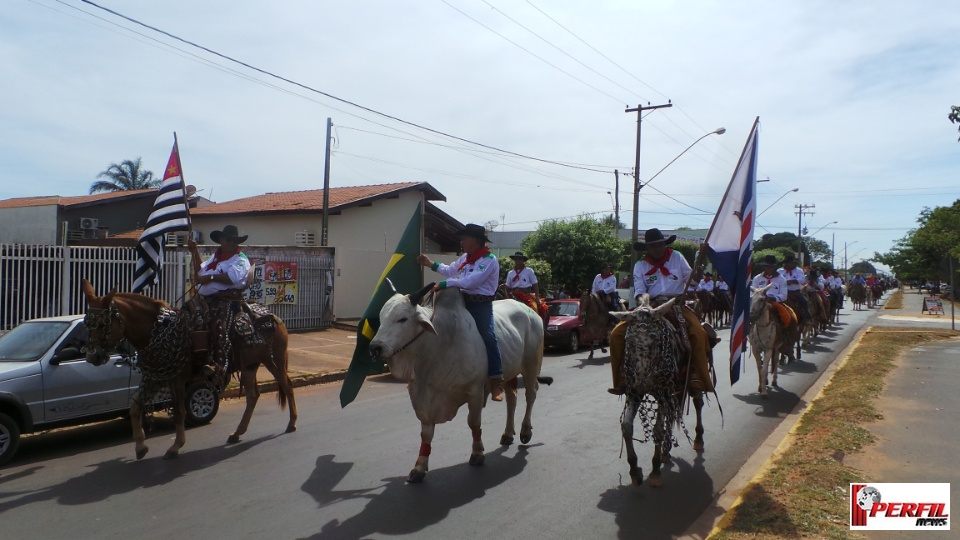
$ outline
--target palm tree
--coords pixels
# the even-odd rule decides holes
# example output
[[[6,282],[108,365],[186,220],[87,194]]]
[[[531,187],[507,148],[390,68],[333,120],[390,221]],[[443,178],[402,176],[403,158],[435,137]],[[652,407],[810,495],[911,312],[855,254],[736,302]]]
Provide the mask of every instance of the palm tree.
[[[163,181],[153,178],[153,172],[141,169],[141,158],[137,157],[135,161],[127,160],[122,161],[119,165],[114,163],[109,166],[106,170],[99,173],[96,178],[106,178],[110,180],[98,180],[91,185],[90,194],[98,192],[107,192],[128,191],[152,188],[158,188]]]

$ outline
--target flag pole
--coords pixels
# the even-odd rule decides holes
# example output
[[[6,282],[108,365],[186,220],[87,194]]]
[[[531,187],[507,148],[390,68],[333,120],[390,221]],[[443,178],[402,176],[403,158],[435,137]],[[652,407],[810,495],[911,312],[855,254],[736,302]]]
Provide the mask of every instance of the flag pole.
[[[719,217],[719,211],[724,205],[729,195],[733,182],[735,176],[738,170],[756,130],[759,123],[759,116],[757,116],[746,141],[740,157],[731,177],[731,181],[729,182],[722,199],[718,207],[718,211],[714,216],[713,220],[704,239],[710,238],[713,229]],[[699,278],[699,268],[706,255],[707,242],[706,241],[699,247],[692,271],[685,285],[684,290],[686,292],[692,279],[695,277]]]
[[[189,202],[186,188],[187,184],[186,184],[179,152],[178,139],[175,130],[173,133],[175,141],[174,145],[178,168],[183,186],[183,195],[188,224],[188,239],[192,237],[192,219],[189,210]]]

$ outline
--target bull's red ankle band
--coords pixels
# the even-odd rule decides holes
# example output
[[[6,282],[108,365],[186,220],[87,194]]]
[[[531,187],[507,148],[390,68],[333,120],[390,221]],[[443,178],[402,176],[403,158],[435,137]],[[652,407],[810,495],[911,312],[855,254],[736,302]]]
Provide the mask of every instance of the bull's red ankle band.
[[[430,455],[431,451],[431,445],[428,443],[422,443],[420,447],[419,456],[426,457]]]

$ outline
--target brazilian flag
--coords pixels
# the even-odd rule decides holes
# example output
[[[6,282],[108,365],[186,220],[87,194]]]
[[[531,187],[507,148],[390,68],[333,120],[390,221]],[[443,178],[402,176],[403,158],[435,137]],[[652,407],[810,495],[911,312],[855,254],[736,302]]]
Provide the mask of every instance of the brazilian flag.
[[[366,376],[383,373],[383,362],[373,360],[369,353],[369,345],[380,326],[379,314],[385,302],[394,294],[386,278],[390,279],[398,291],[410,294],[420,289],[422,276],[421,267],[416,260],[421,251],[421,205],[418,205],[404,232],[394,253],[375,286],[372,298],[358,326],[357,344],[340,393],[341,406],[344,407],[355,399]]]

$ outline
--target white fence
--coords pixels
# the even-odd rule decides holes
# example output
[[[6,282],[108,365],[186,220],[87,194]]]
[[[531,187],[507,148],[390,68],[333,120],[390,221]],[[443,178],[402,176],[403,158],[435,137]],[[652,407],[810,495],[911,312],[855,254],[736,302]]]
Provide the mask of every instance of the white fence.
[[[100,295],[116,287],[118,291],[131,291],[137,251],[131,247],[54,246],[40,245],[0,245],[0,332],[9,330],[25,319],[83,313],[86,308],[81,288],[81,278],[90,281]],[[309,248],[244,246],[244,251],[252,260],[294,262],[298,267],[298,296],[296,304],[267,306],[282,318],[289,329],[309,329],[329,326],[332,321],[332,299],[328,279],[332,279],[334,268],[334,252],[332,248]],[[189,255],[185,248],[165,248],[160,291],[147,290],[150,296],[162,299],[175,306],[181,306],[189,277]],[[201,255],[211,255],[216,246],[201,246]]]

